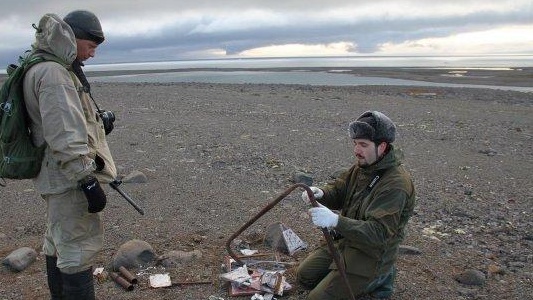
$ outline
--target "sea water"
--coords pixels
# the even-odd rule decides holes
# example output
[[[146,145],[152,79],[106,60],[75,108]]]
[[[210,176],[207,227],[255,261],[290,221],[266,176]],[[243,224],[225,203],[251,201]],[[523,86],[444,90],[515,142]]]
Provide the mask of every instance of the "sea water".
[[[132,82],[163,83],[186,82],[211,83],[244,84],[248,83],[253,84],[289,84],[312,85],[343,86],[372,85],[422,86],[445,87],[458,87],[485,88],[529,92],[533,92],[533,87],[494,86],[488,85],[437,83],[421,81],[397,79],[380,77],[374,77],[356,76],[349,74],[321,72],[297,71],[284,72],[250,71],[186,71],[184,72],[170,72],[108,76],[89,77],[89,81],[94,82]]]
[[[190,69],[207,68],[211,69],[240,68],[250,69],[265,68],[287,68],[324,67],[330,68],[341,67],[415,67],[438,68],[512,68],[533,67],[533,55],[493,55],[489,56],[366,56],[322,57],[304,57],[270,58],[214,59],[153,62],[122,63],[89,65],[85,69],[94,71],[127,70],[154,70],[177,69]]]
[[[302,58],[266,58],[197,60],[162,62],[125,63],[105,65],[90,65],[86,67],[86,71],[150,71],[150,73],[91,77],[89,81],[98,82],[191,82],[240,84],[246,83],[263,84],[293,84],[343,86],[352,85],[389,85],[469,87],[486,88],[533,92],[533,88],[529,87],[496,86],[460,84],[436,83],[388,78],[356,76],[340,72],[332,72],[335,68],[360,67],[437,68],[490,69],[494,70],[503,69],[507,70],[524,67],[533,67],[533,56],[519,55],[515,56],[442,56],[436,57],[432,56],[390,57],[376,56],[354,57],[324,57]],[[297,68],[319,67],[328,68],[328,72],[308,72]],[[291,68],[293,71],[264,71],[277,68]],[[175,69],[180,72],[168,72]]]

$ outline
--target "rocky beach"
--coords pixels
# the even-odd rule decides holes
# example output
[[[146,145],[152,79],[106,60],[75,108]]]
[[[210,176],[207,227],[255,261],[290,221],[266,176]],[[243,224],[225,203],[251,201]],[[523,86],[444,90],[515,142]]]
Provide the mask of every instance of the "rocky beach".
[[[142,216],[117,192],[108,187],[108,204],[102,214],[105,230],[105,244],[95,267],[108,268],[121,245],[132,240],[142,240],[151,245],[158,257],[173,251],[199,254],[170,266],[143,266],[134,270],[140,283],[128,292],[111,280],[96,283],[97,299],[247,299],[252,296],[229,297],[226,283],[219,278],[228,253],[224,246],[232,234],[304,175],[318,187],[353,163],[352,144],[347,132],[348,124],[366,110],[381,110],[397,124],[398,132],[396,147],[403,149],[405,165],[412,175],[417,191],[417,203],[399,259],[395,293],[391,299],[529,299],[533,293],[533,187],[530,180],[533,167],[533,93],[492,89],[404,86],[333,86],[184,83],[109,83],[93,82],[93,96],[101,107],[116,114],[115,130],[107,137],[121,177],[140,173],[142,180],[124,183],[120,187],[145,210]],[[324,241],[320,231],[314,227],[300,198],[301,189],[296,189],[242,234],[238,240],[265,254],[262,260],[284,262],[286,280],[293,287],[277,299],[305,299],[307,292],[294,281],[294,266]],[[21,247],[29,247],[40,253],[45,225],[45,206],[29,180],[8,180],[0,192],[0,256],[4,258]],[[0,270],[0,299],[49,299],[43,254],[38,254],[35,262],[18,273],[4,266]],[[419,80],[533,87],[532,70],[525,68],[522,73],[487,75],[442,77],[438,74],[393,71],[401,75],[363,73]],[[278,221],[290,228],[309,246],[290,257],[266,247],[262,241],[268,226]],[[151,288],[147,276],[155,273],[168,273],[175,285],[164,288]]]

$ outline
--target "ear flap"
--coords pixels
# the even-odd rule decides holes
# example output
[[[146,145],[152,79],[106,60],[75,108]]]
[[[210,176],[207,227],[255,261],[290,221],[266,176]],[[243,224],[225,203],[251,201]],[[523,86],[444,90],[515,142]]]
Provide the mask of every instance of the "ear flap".
[[[353,121],[355,122],[351,122],[349,126],[350,130],[350,137],[353,139],[367,139],[372,141],[374,140],[375,132],[374,128],[367,123],[359,121]]]

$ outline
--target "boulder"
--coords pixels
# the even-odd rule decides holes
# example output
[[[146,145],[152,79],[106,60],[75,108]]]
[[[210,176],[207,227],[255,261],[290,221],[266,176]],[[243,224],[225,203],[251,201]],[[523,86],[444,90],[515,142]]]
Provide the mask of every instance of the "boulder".
[[[127,242],[120,246],[117,252],[114,256],[112,265],[114,270],[118,270],[121,265],[128,269],[137,268],[144,266],[149,265],[156,259],[156,255],[151,245],[146,242],[141,240],[134,239]]]
[[[37,256],[37,252],[33,249],[28,247],[22,247],[12,252],[3,260],[3,264],[16,271],[19,272],[25,269],[35,261]]]

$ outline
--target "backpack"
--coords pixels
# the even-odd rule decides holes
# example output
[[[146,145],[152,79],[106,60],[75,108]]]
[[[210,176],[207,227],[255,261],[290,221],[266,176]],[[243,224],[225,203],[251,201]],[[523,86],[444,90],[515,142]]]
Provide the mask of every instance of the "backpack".
[[[35,177],[39,174],[46,144],[37,147],[33,144],[29,127],[29,119],[24,100],[23,87],[23,81],[26,71],[35,64],[48,60],[56,60],[52,58],[46,58],[42,56],[32,54],[19,57],[19,61],[20,67],[14,64],[10,64],[7,69],[8,77],[1,87],[0,94],[0,178],[5,179],[30,179]]]

